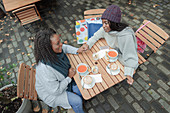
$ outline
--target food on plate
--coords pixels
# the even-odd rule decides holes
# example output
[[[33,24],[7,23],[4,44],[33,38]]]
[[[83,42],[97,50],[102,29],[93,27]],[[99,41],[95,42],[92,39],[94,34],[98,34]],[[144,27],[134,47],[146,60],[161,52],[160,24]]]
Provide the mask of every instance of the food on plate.
[[[114,71],[118,69],[118,68],[117,64],[113,63],[115,64],[110,65],[110,69]]]
[[[93,81],[92,77],[90,76],[85,76],[83,80],[84,83],[88,85],[90,85]]]

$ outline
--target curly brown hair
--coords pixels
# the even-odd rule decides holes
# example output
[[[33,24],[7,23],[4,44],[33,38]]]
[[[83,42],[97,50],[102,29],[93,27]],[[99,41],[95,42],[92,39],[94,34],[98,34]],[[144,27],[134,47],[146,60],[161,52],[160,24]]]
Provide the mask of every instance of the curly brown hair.
[[[41,30],[36,34],[34,42],[34,52],[36,63],[38,64],[39,61],[43,61],[45,64],[48,60],[49,61],[52,63],[56,62],[57,60],[57,54],[53,51],[51,43],[51,40],[50,40],[55,33],[56,35],[56,33],[53,29],[49,28],[46,29],[42,30]]]

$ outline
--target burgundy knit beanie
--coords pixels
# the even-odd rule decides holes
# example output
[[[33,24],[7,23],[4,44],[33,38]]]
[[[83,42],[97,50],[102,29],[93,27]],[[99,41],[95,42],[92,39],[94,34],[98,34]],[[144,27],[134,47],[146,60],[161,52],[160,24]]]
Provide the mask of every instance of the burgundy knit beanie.
[[[119,23],[120,23],[121,17],[121,11],[119,7],[115,5],[112,5],[110,6],[106,9],[102,15],[101,19],[106,19],[112,22]]]

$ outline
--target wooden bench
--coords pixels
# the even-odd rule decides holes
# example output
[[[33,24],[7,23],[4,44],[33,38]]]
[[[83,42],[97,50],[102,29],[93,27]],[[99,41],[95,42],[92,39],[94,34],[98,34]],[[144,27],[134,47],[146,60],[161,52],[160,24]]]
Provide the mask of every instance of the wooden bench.
[[[33,68],[29,66],[24,64],[23,62],[20,66],[18,73],[17,89],[17,95],[18,97],[27,99],[32,100],[37,100],[37,93],[35,89],[35,76],[36,70]]]
[[[141,24],[139,28],[136,32],[135,34],[137,38],[138,37],[140,39],[146,44],[147,48],[151,50],[149,53],[145,50],[144,49],[144,53],[138,53],[139,60],[139,64],[141,64],[145,62],[149,57],[152,53],[156,53],[156,52],[158,49],[159,48],[162,46],[169,37],[169,35],[163,30],[159,27],[153,23],[147,20],[144,20],[142,24]]]
[[[17,9],[11,12],[17,17],[17,19],[22,23],[20,24],[25,25],[31,23],[35,21],[40,20],[42,21],[42,19],[35,5],[36,4],[31,4],[33,5],[30,5]]]
[[[40,112],[47,112],[46,110],[44,111],[43,111],[42,106],[46,105],[48,107],[48,113],[51,113],[52,109],[52,107],[49,106],[44,103],[44,105],[43,105],[39,102],[42,101],[42,100],[38,98],[37,92],[35,88],[35,84],[36,80],[35,76],[36,74],[36,69],[34,69],[34,68],[27,65],[23,63],[21,64],[20,65],[18,73],[17,86],[17,97],[30,100],[31,101],[37,101],[37,105],[38,104],[40,108],[39,113]],[[57,112],[58,113],[60,113],[61,109],[60,105],[59,107],[58,105],[57,108],[53,108],[53,110]],[[34,110],[35,112],[38,108],[39,110],[39,108],[35,107],[37,108],[33,108],[33,105],[32,107]]]

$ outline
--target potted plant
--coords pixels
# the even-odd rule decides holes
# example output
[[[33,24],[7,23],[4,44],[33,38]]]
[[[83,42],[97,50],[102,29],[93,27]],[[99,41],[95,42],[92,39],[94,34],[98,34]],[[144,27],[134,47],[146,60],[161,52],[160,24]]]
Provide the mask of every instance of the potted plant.
[[[0,112],[5,113],[15,113],[19,108],[20,107],[22,102],[21,99],[17,98],[17,87],[15,83],[16,81],[16,76],[14,76],[14,80],[13,82],[12,77],[14,74],[14,69],[16,66],[16,64],[14,64],[10,65],[12,64],[8,65],[8,67],[2,67],[1,65],[0,70],[0,86],[3,88],[0,88]]]

